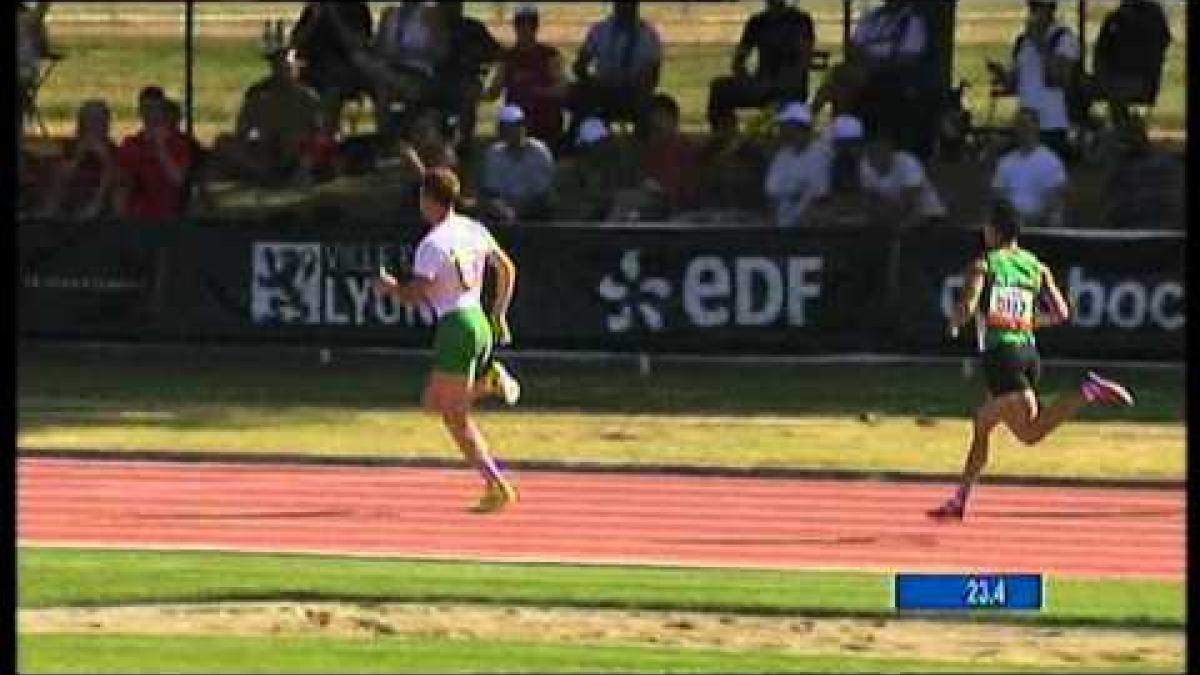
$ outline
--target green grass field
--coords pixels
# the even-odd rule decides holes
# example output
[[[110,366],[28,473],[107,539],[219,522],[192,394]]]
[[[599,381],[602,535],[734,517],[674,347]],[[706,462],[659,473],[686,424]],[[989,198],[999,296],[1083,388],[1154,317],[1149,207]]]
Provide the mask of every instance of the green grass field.
[[[1113,667],[1042,667],[910,659],[884,659],[856,656],[808,656],[620,646],[575,646],[426,639],[391,639],[384,643],[317,638],[260,639],[235,637],[177,637],[167,641],[147,635],[93,636],[63,635],[25,635],[18,639],[18,671],[25,673],[266,673],[294,672],[315,673],[485,673],[716,673],[898,673],[975,672],[1102,673],[1183,672],[1171,665],[1148,672],[1142,663]]]
[[[895,622],[888,576],[869,573],[699,569],[432,562],[317,556],[23,548],[17,553],[20,609],[158,603],[276,600],[295,602],[336,599],[361,605],[385,603],[476,603],[522,607],[571,607],[603,609],[698,611],[736,617],[868,617]],[[364,640],[325,635],[279,635],[268,639],[237,635],[154,635],[23,631],[18,639],[20,672],[576,672],[873,672],[962,670],[1055,672],[1050,668],[985,659],[974,662],[921,658],[899,659],[873,657],[868,653],[839,653],[831,646],[806,654],[763,651],[683,649],[668,644],[655,647],[600,640],[588,645],[559,643],[549,638],[521,643],[387,635]],[[1038,627],[1043,631],[1069,631],[1073,625],[1105,627],[1115,646],[1127,634],[1176,635],[1184,629],[1184,595],[1181,583],[1057,578],[1048,580],[1047,606],[1042,614],[1001,617],[980,614],[972,619]],[[1079,664],[1102,673],[1144,669],[1176,672],[1182,664],[1137,661],[1134,654],[1125,662]]]
[[[958,472],[969,433],[969,413],[983,395],[978,375],[964,380],[958,365],[831,366],[656,365],[645,379],[632,364],[568,364],[540,361],[516,362],[525,386],[524,403],[513,411],[490,408],[481,415],[483,427],[505,459],[643,465],[661,464],[950,473]],[[18,446],[22,448],[93,450],[172,450],[189,452],[286,453],[349,457],[455,458],[455,454],[439,423],[416,408],[427,367],[424,358],[335,355],[332,364],[319,366],[315,353],[263,351],[247,354],[199,353],[182,360],[175,349],[122,357],[58,350],[24,349],[18,361]],[[988,475],[1182,479],[1185,467],[1183,370],[1115,370],[1111,372],[1135,390],[1140,402],[1134,409],[1090,408],[1032,452],[1001,431]],[[1044,387],[1048,399],[1076,384],[1081,368],[1047,368]],[[864,424],[861,413],[877,414],[879,420]]]

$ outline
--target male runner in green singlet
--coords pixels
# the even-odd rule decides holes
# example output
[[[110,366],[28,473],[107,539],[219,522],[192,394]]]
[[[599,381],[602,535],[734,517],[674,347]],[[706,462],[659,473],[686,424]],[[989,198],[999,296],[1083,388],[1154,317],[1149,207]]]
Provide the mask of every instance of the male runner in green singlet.
[[[470,413],[475,399],[497,394],[513,406],[520,396],[520,385],[492,355],[495,344],[509,344],[511,337],[506,317],[516,281],[516,265],[483,225],[454,211],[459,195],[459,181],[451,170],[437,167],[424,174],[419,205],[430,229],[416,249],[412,279],[401,283],[382,269],[376,284],[377,291],[390,294],[407,304],[426,303],[436,311],[435,363],[423,396],[424,408],[440,416],[462,453],[484,478],[485,492],[473,511],[487,513],[498,511],[518,499],[516,490],[505,478],[491,455],[486,441]],[[485,271],[490,265],[497,274],[497,286],[490,311],[485,315],[480,302]]]
[[[1003,422],[1020,441],[1031,445],[1039,442],[1087,403],[1111,403],[1133,406],[1133,398],[1127,389],[1090,371],[1085,376],[1079,390],[1063,396],[1048,407],[1040,409],[1036,388],[1040,373],[1040,359],[1033,332],[1038,328],[1060,324],[1068,319],[1070,310],[1049,269],[1032,253],[1019,247],[1017,241],[1022,218],[1009,204],[998,202],[983,230],[986,252],[970,264],[962,297],[949,320],[949,332],[953,338],[972,317],[976,323],[988,396],[974,416],[973,435],[960,486],[955,495],[941,506],[926,513],[929,517],[962,519],[971,488],[987,462],[991,430]]]

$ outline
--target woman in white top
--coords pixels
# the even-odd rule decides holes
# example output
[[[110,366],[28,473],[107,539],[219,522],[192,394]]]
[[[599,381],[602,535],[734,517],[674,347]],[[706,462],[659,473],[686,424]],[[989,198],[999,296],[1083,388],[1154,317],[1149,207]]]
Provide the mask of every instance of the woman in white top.
[[[486,440],[470,414],[475,399],[499,394],[509,406],[515,404],[520,394],[520,385],[493,356],[494,345],[512,342],[506,316],[515,285],[516,265],[483,225],[454,211],[454,205],[459,196],[459,181],[451,169],[435,168],[426,173],[421,185],[420,208],[431,228],[416,249],[411,279],[400,283],[382,268],[375,287],[407,304],[427,303],[436,312],[435,363],[423,396],[424,409],[439,415],[461,451],[485,479],[485,493],[473,510],[485,513],[498,511],[518,499],[516,489],[505,479],[489,451]],[[480,303],[485,272],[489,265],[496,271],[498,283],[490,311],[486,316]]]
[[[873,221],[892,222],[901,227],[931,223],[946,217],[946,210],[919,160],[910,153],[896,149],[894,132],[886,128],[881,128],[874,132],[868,142],[866,152],[859,165],[861,187],[867,195]]]

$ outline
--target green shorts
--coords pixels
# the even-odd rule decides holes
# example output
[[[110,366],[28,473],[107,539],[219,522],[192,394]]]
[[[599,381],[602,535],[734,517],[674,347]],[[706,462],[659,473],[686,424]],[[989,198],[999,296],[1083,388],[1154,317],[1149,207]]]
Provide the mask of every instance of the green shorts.
[[[454,311],[440,318],[436,328],[434,341],[435,353],[434,369],[439,372],[466,377],[469,381],[474,381],[482,372],[491,355],[493,339],[490,323],[480,307],[471,307]]]

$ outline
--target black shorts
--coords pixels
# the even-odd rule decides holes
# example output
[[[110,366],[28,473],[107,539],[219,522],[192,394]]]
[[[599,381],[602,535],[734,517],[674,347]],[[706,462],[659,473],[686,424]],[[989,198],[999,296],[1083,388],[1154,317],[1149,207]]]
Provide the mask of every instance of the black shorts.
[[[988,392],[994,397],[1026,390],[1036,391],[1041,372],[1040,355],[1034,345],[1008,345],[1002,344],[985,352],[982,356],[982,367]]]

